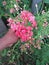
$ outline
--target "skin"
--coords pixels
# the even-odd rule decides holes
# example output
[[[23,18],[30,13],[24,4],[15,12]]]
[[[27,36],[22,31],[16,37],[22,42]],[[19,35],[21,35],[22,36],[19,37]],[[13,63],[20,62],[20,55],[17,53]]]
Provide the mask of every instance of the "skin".
[[[5,35],[5,36],[0,39],[0,50],[2,50],[13,45],[17,40],[17,38],[12,30],[13,29],[9,29],[9,30]]]

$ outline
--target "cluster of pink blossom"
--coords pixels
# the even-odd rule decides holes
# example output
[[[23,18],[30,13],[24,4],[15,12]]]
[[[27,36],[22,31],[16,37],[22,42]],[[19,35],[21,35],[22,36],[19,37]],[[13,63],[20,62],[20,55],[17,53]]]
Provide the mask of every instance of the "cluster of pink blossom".
[[[31,22],[32,26],[32,27],[36,27],[37,25],[34,15],[30,12],[25,10],[23,11],[22,11],[20,16],[24,21],[28,21]]]
[[[19,24],[17,24],[16,35],[18,37],[22,40],[20,41],[24,41],[25,42],[31,39],[33,34],[32,29],[30,26],[27,26],[27,27],[23,25]]]
[[[10,26],[13,31],[15,31],[15,35],[19,38],[20,38],[22,42],[25,42],[31,39],[33,35],[32,28],[31,26],[27,26],[27,27],[23,25],[19,22],[18,22],[15,24],[11,18],[8,20],[10,22]]]
[[[24,20],[21,22],[22,21],[19,22],[14,23],[16,22],[12,19],[10,17],[8,20],[10,26],[15,33],[18,38],[21,39],[22,42],[25,42],[31,39],[33,35],[33,30],[32,32],[33,28],[32,26],[24,26],[26,25],[22,23],[27,21],[25,20],[29,20],[30,23],[31,21],[31,25],[32,23],[35,28],[37,25],[33,15],[29,12],[27,11],[22,11],[20,15],[20,18]],[[30,17],[31,17],[31,18],[30,19]]]

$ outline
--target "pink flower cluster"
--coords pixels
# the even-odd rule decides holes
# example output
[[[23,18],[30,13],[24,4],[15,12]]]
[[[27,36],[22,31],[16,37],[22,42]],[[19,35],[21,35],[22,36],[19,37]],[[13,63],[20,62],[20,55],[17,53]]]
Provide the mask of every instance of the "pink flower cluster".
[[[32,26],[35,27],[37,26],[37,23],[36,23],[34,15],[30,12],[25,10],[23,11],[22,11],[20,16],[24,21],[28,21],[31,22]]]
[[[16,36],[21,39],[22,42],[25,42],[31,39],[33,34],[31,26],[27,26],[27,27],[23,25],[20,24],[22,23],[18,24],[17,25],[16,32]]]
[[[14,20],[10,18],[8,19],[9,24],[12,29],[15,33],[16,36],[18,37],[18,39],[20,39],[23,42],[29,41],[32,37],[33,36],[33,31],[32,30],[33,30],[33,27],[36,27],[37,25],[33,15],[29,12],[28,11],[23,11],[21,12],[20,17],[22,19],[24,20],[22,22],[20,21],[20,22],[17,22],[15,23],[15,21]],[[25,23],[24,22],[26,22],[26,20],[29,20],[29,22],[31,22],[32,25],[33,25],[33,27],[32,26],[25,26]],[[24,23],[24,24],[23,23]]]
[[[22,42],[25,42],[31,39],[33,35],[32,28],[31,26],[27,26],[27,27],[22,24],[19,22],[16,23],[16,25],[10,17],[8,20],[10,22],[10,26],[13,31],[15,31],[15,35],[19,38],[20,38]]]

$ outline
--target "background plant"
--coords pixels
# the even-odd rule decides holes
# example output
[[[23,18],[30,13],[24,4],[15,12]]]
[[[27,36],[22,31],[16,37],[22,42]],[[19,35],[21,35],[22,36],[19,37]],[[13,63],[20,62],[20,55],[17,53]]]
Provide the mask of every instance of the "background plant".
[[[16,64],[19,65],[49,65],[49,11],[45,12],[41,12],[43,13],[35,16],[36,17],[37,25],[38,23],[37,27],[38,26],[37,30],[34,30],[34,39],[36,39],[32,42],[36,44],[33,46],[32,44],[30,49],[24,47],[24,45],[21,46],[21,51],[19,47],[20,47],[20,41],[16,44],[14,45],[10,48],[4,49],[0,54],[0,59],[1,57],[0,61],[0,65],[5,64],[3,65],[7,64],[5,65],[11,65],[9,64],[13,65],[11,64],[16,65]],[[22,5],[24,5],[24,10],[26,8],[26,10],[30,10],[30,8],[28,7],[25,6],[27,5],[25,5],[21,3],[22,4],[20,4],[23,9]],[[46,0],[44,1],[46,4]],[[22,44],[24,44],[23,42]],[[25,3],[26,3],[26,2],[25,1]],[[46,7],[47,9],[47,6]],[[10,16],[11,16],[11,15],[10,14]],[[13,15],[12,16],[13,18]],[[30,25],[30,24],[29,23],[29,25]],[[4,60],[3,61],[3,59],[4,59]]]
[[[8,17],[6,16],[10,17],[8,16],[13,17],[14,17],[19,13],[21,12],[19,11],[26,9],[26,10],[30,10],[31,4],[30,5],[31,1],[32,0],[26,0],[28,1],[24,0],[26,1],[22,0],[9,0],[11,1],[7,0],[0,0],[0,17],[3,16]]]

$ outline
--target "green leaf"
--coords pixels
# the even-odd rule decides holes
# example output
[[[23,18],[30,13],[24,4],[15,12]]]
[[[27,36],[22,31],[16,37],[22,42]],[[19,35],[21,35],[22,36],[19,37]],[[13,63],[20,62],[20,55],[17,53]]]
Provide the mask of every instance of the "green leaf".
[[[28,22],[28,26],[31,26],[31,24],[32,23]]]
[[[6,56],[7,52],[6,48],[5,50],[3,50],[2,56]]]
[[[40,61],[38,60],[36,60],[36,65],[40,65]]]
[[[46,3],[49,3],[49,0],[43,0],[45,4]]]

